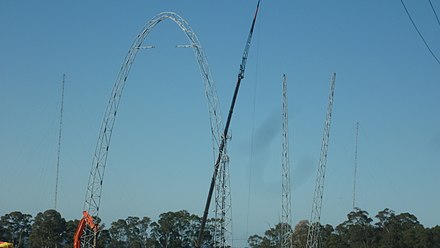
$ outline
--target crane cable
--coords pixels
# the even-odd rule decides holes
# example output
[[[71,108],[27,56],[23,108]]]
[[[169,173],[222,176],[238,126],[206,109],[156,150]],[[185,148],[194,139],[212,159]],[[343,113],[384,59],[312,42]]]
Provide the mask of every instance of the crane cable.
[[[430,53],[440,66],[440,61],[433,52],[425,39],[419,30],[417,26],[411,16],[403,0],[400,0],[401,3],[404,8],[406,13],[415,29],[425,45],[429,51]],[[432,7],[432,4],[431,5]],[[437,15],[436,16],[437,18]]]
[[[250,206],[251,199],[252,179],[252,169],[254,162],[254,147],[255,127],[255,123],[256,103],[258,83],[259,61],[260,40],[261,32],[261,28],[258,28],[257,37],[256,51],[255,80],[253,96],[253,100],[252,105],[253,103],[252,116],[251,134],[250,143],[250,161],[248,179],[248,195],[247,200],[246,223],[246,237],[248,237],[249,226]],[[257,21],[257,26],[260,27],[262,21]]]

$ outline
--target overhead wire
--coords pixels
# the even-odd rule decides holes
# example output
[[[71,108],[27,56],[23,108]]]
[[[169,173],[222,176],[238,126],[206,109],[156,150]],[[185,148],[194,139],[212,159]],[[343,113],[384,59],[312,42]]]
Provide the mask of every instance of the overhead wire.
[[[252,178],[252,168],[254,161],[254,148],[255,126],[256,101],[258,81],[259,61],[260,40],[261,32],[261,18],[257,22],[258,31],[257,34],[256,51],[255,80],[253,96],[252,124],[251,128],[250,153],[250,161],[248,179],[248,191],[246,221],[246,237],[250,236],[248,232],[249,231],[249,227],[250,205],[251,200]],[[261,14],[261,9],[260,12]]]
[[[440,25],[440,21],[436,11],[435,10],[435,9],[431,1],[432,0],[428,0],[432,10],[433,10],[434,14],[439,25]]]
[[[440,66],[440,61],[434,53],[421,33],[419,29],[411,16],[411,15],[404,2],[402,1],[404,0],[400,0],[401,3],[404,8],[406,13],[410,20],[413,26],[422,40],[426,47],[429,51],[430,53]]]

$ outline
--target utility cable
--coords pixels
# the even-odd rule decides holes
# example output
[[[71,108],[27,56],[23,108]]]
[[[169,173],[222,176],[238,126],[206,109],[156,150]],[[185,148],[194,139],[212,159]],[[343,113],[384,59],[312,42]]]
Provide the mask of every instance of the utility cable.
[[[401,3],[404,8],[406,13],[415,29],[425,45],[429,51],[431,55],[432,55],[439,65],[440,65],[440,61],[436,56],[431,49],[423,36],[419,30],[417,26],[411,16],[406,6],[403,1],[404,0],[400,0]]]
[[[259,60],[260,39],[261,33],[261,21],[258,21],[257,24],[258,28],[256,50],[256,59],[255,80],[253,97],[252,124],[251,128],[250,153],[250,162],[248,180],[248,195],[247,202],[246,225],[246,237],[250,236],[249,235],[248,230],[249,232],[249,227],[250,205],[251,200],[252,180],[252,169],[254,162],[254,146],[255,128],[255,124],[256,102],[257,90],[258,82]]]
[[[428,0],[430,4],[431,8],[433,11],[439,25],[440,25],[440,21],[436,11],[435,12],[435,8],[434,8],[432,3],[431,0]]]

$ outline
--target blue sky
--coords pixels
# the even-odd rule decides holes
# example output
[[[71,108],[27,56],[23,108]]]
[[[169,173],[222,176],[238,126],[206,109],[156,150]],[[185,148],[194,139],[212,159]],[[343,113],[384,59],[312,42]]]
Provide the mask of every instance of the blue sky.
[[[357,205],[372,215],[385,208],[415,214],[425,226],[438,225],[440,157],[440,120],[438,108],[440,104],[440,66],[431,56],[412,26],[399,1],[263,1],[245,74],[231,125],[232,139],[229,144],[234,230],[234,239],[246,239],[250,234],[261,233],[278,222],[281,211],[281,89],[282,74],[287,73],[288,82],[293,221],[309,218],[320,149],[331,74],[337,72],[335,96],[322,215],[322,222],[335,225],[344,221],[352,205],[354,151],[356,122],[359,122]],[[66,79],[58,209],[66,219],[80,218],[94,150],[105,108],[122,62],[132,42],[148,20],[162,11],[174,11],[188,21],[200,40],[214,77],[224,120],[228,110],[243,50],[255,7],[256,1],[121,1],[22,1],[2,0],[0,4],[0,114],[0,166],[2,181],[0,215],[16,210],[32,214],[52,208],[54,199],[60,97],[62,74],[66,73]],[[174,23],[166,21],[157,26],[143,43],[157,46],[139,54],[130,73],[116,121],[105,177],[100,215],[106,223],[131,215],[156,217],[163,212],[184,209],[202,216],[213,164],[207,107],[197,63],[191,49],[176,49],[174,45],[187,43],[186,37]],[[420,30],[436,55],[440,57],[440,28],[427,1],[405,1]],[[440,3],[433,1],[434,7],[440,13]]]

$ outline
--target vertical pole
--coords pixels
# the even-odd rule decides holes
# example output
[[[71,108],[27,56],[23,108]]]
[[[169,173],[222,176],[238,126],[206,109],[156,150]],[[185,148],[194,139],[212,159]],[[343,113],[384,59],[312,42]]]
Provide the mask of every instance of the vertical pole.
[[[57,158],[56,173],[55,192],[54,207],[55,211],[57,209],[57,205],[58,185],[59,177],[60,157],[61,144],[62,130],[63,110],[64,100],[64,96],[65,78],[65,74],[63,74],[61,97],[60,117],[59,124],[58,144]]]
[[[283,121],[282,126],[283,130],[282,135],[282,212],[281,223],[282,227],[281,234],[281,248],[290,248],[291,220],[291,196],[290,173],[289,155],[289,151],[288,118],[288,109],[287,86],[287,78],[285,74],[283,76],[283,89],[282,93],[283,97],[282,113],[282,117]]]
[[[357,169],[357,162],[358,144],[358,138],[359,122],[357,122],[356,125],[356,136],[354,160],[354,178],[353,195],[353,209],[355,209],[356,205],[356,187]]]

